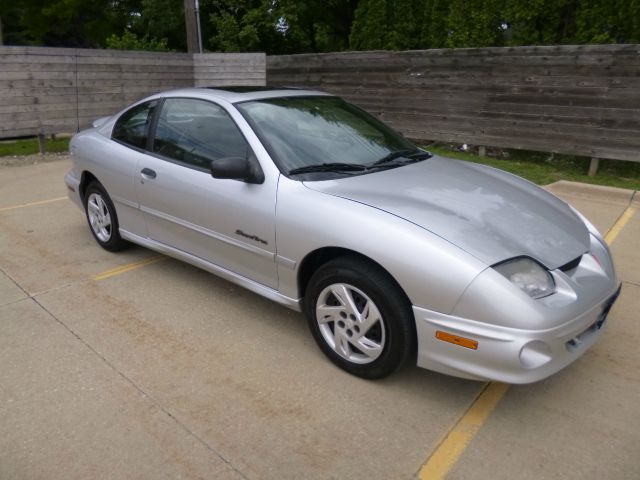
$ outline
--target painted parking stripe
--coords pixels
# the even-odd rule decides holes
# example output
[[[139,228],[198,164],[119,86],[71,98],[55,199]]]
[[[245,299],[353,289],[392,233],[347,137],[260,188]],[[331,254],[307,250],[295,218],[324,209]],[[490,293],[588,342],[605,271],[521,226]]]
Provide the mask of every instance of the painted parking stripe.
[[[121,266],[98,274],[91,278],[96,281],[102,280],[148,265],[149,265],[160,261],[168,257],[160,256],[156,256]],[[4,207],[0,207],[0,212],[9,211],[28,207],[48,204],[69,199],[65,196],[49,199]]]
[[[15,205],[4,207],[0,207],[0,212],[8,211],[28,207],[42,205],[57,202],[68,199],[65,195],[64,197],[60,197],[46,200],[38,201],[22,204]]]
[[[443,439],[420,469],[419,476],[420,480],[437,480],[444,479],[450,470],[457,462],[469,444],[484,424],[508,390],[509,386],[505,384],[494,382],[486,383],[469,408],[447,433]],[[604,237],[608,245],[612,244],[626,225],[636,212],[635,207],[627,207]]]
[[[634,215],[637,209],[633,207],[628,207],[619,218],[613,226],[607,233],[604,238],[606,242],[610,245],[612,244],[625,226]]]
[[[423,480],[442,479],[454,465],[504,395],[508,388],[507,384],[491,382],[485,385],[464,415],[450,430],[420,471],[419,478]]]
[[[92,277],[93,281],[98,281],[122,274],[126,272],[146,266],[164,260],[169,257],[161,256],[156,256],[148,258],[139,261],[127,264],[98,274]]]

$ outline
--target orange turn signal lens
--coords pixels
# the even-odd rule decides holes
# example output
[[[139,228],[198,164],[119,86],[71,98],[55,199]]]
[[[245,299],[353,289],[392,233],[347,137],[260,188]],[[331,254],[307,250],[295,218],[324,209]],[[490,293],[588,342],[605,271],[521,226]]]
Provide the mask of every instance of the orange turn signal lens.
[[[462,337],[438,330],[435,335],[437,339],[460,346],[474,350],[477,350],[478,346],[478,342],[475,340],[463,337]]]

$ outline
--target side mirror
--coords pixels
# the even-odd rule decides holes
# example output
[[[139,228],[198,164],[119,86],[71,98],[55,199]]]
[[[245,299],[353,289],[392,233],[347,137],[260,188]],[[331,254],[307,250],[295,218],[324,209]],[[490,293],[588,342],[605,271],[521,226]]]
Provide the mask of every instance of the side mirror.
[[[264,179],[264,175],[257,162],[251,162],[248,158],[236,157],[222,157],[212,161],[210,165],[211,173],[212,177],[219,179],[230,179],[243,181],[247,183],[258,184],[263,183]]]

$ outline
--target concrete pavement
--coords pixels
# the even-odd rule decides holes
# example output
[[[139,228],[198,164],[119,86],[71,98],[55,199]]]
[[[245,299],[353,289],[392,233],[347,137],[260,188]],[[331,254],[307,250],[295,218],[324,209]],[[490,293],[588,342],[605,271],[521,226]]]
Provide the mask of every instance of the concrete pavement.
[[[0,168],[0,430],[0,479],[144,478],[413,478],[453,424],[471,405],[484,384],[445,376],[412,367],[382,381],[369,382],[347,375],[327,362],[314,344],[301,314],[295,313],[193,267],[168,259],[98,281],[91,278],[100,273],[156,255],[136,246],[120,254],[109,254],[95,245],[81,211],[65,199],[62,178],[69,165],[66,160],[39,165]],[[511,387],[449,474],[450,478],[632,478],[640,476],[636,459],[639,417],[634,411],[640,388],[637,312],[640,308],[639,247],[640,213],[621,232],[613,247],[624,284],[622,297],[611,314],[608,333],[583,359],[549,380],[524,387]],[[629,203],[633,192],[591,193],[573,185],[555,185],[550,188],[576,206],[604,232],[612,226]],[[9,207],[50,200],[54,201],[18,208]]]

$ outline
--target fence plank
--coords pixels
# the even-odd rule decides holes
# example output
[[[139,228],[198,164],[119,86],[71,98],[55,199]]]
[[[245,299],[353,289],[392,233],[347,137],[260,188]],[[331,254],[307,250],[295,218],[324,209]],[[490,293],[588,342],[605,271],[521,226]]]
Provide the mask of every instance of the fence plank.
[[[375,114],[409,137],[419,140],[435,140],[583,155],[594,157],[640,161],[640,45],[600,45],[451,49],[397,52],[374,51],[278,56],[267,57],[267,83],[317,89],[340,95]]]
[[[132,102],[159,91],[201,85],[264,85],[266,81],[265,55],[260,53],[242,54],[200,54],[145,52],[32,47],[0,46],[0,139],[18,136],[73,132],[88,127],[95,118],[115,113]]]

